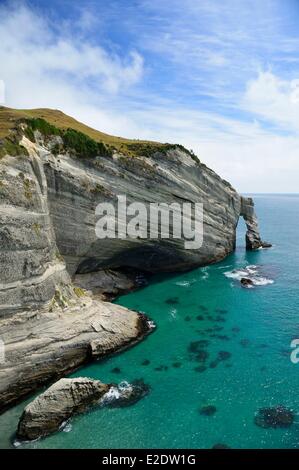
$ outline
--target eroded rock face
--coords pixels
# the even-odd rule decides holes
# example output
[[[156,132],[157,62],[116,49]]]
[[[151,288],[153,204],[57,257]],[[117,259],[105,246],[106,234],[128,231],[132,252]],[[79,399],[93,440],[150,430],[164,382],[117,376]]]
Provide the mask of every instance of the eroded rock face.
[[[6,155],[0,163],[0,337],[5,345],[5,362],[0,364],[0,410],[22,397],[46,382],[69,372],[92,357],[99,357],[127,346],[144,336],[151,329],[146,319],[137,313],[101,301],[92,295],[106,291],[112,296],[135,287],[135,281],[119,273],[119,269],[128,268],[152,273],[185,270],[219,261],[234,249],[237,223],[241,211],[251,225],[251,232],[257,239],[256,220],[244,202],[241,209],[241,197],[227,182],[179,147],[173,148],[162,154],[158,152],[146,157],[136,156],[132,158],[116,153],[112,156],[81,159],[68,151],[58,155],[53,153],[58,137],[45,139],[39,134],[34,143],[23,135],[21,142],[28,152],[16,157]],[[195,250],[186,250],[183,239],[98,239],[95,234],[96,215],[95,208],[99,202],[115,202],[118,195],[127,195],[127,202],[160,203],[202,202],[204,209],[204,231],[203,246]],[[72,280],[76,273],[81,288],[73,287]],[[89,294],[83,288],[92,283]]]
[[[260,248],[270,248],[272,245],[268,242],[262,241],[260,234],[257,217],[255,212],[253,199],[249,197],[241,197],[241,209],[240,214],[244,219],[247,227],[246,238],[246,250],[256,250]]]
[[[86,410],[86,408],[99,401],[102,396],[109,390],[109,385],[103,383],[97,380],[86,378],[65,379],[60,380],[53,385],[40,395],[27,406],[21,416],[17,432],[17,437],[23,440],[32,440],[46,436],[58,430],[61,425],[72,416]]]

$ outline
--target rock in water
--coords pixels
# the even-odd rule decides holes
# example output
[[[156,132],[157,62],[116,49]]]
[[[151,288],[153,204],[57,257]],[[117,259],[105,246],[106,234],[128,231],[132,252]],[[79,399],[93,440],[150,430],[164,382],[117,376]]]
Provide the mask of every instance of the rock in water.
[[[252,286],[254,285],[252,280],[248,278],[241,278],[240,282],[242,286],[247,288]]]
[[[247,227],[246,238],[246,248],[249,250],[256,250],[260,248],[268,248],[272,246],[269,242],[262,242],[259,231],[258,220],[255,212],[253,199],[249,197],[241,197],[241,208],[240,215],[243,216],[245,222]]]
[[[136,379],[130,383],[126,382],[122,382],[116,386],[112,386],[107,394],[103,397],[102,401],[102,405],[111,408],[116,408],[127,407],[135,404],[149,393],[151,389],[149,385],[145,383],[143,379]]]
[[[97,380],[86,378],[65,379],[60,380],[53,385],[40,395],[27,406],[21,416],[17,432],[17,438],[24,440],[32,440],[46,436],[58,430],[63,423],[73,415],[84,411],[89,406],[95,403],[109,390],[109,386]]]
[[[279,406],[260,409],[256,415],[254,421],[257,426],[265,428],[283,428],[290,427],[293,423],[295,416],[292,410],[288,409],[283,406],[279,405]]]

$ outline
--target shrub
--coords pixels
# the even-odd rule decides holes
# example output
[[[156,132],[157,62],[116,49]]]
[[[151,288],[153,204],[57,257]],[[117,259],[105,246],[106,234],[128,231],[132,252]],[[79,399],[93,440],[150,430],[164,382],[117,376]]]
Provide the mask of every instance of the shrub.
[[[99,155],[104,156],[111,156],[112,151],[108,148],[101,142],[99,143],[89,137],[85,134],[70,128],[63,133],[63,139],[65,146],[74,150],[80,157],[87,158],[91,158],[95,157]]]
[[[41,132],[44,136],[59,135],[61,134],[61,131],[55,126],[49,123],[45,120],[41,118],[33,118],[27,120],[27,124],[29,128],[30,129],[31,129],[32,133],[37,130]],[[30,130],[26,131],[30,134]]]

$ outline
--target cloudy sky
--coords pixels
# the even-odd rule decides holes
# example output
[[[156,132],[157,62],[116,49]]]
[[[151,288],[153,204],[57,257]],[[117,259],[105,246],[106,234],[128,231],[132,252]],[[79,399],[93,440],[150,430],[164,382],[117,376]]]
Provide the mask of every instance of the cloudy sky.
[[[6,106],[20,108],[46,107],[59,109],[100,130],[117,135],[180,143],[195,151],[200,159],[230,181],[240,192],[299,192],[299,0],[171,0],[30,0],[26,1],[0,0],[0,77],[6,84]]]

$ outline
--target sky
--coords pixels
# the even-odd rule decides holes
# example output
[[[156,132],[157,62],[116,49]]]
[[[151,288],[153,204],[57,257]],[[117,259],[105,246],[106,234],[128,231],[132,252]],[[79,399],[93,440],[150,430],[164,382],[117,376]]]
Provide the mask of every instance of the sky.
[[[114,135],[182,144],[196,153],[202,161],[231,183],[239,192],[299,192],[299,0],[109,0],[26,0],[0,0],[0,78],[5,84],[5,106],[19,108],[45,107],[58,109],[97,129]]]

